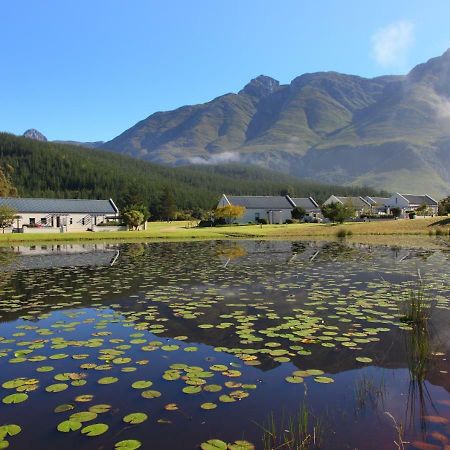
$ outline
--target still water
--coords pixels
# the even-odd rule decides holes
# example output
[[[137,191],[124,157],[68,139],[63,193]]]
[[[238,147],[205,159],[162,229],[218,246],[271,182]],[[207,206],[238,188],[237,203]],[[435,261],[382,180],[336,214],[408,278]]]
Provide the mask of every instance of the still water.
[[[0,250],[0,425],[16,425],[0,428],[0,448],[25,449],[199,449],[294,449],[446,449],[450,439],[450,251],[353,245],[343,242],[226,241],[218,242],[40,246]],[[432,318],[419,328],[401,321],[404,301],[415,293],[421,279]]]

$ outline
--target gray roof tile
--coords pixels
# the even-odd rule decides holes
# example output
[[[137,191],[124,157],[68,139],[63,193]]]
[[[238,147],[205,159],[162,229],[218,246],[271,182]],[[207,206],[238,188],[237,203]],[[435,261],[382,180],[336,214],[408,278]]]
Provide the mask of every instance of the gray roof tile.
[[[306,210],[316,209],[320,209],[309,197],[305,198],[301,198],[293,197],[292,200],[296,206],[304,208]]]
[[[96,200],[74,199],[57,199],[25,198],[12,198],[0,197],[0,206],[6,205],[14,209],[20,213],[67,213],[116,214],[117,212],[110,200]]]
[[[291,209],[294,207],[292,205],[285,196],[232,196],[226,195],[226,196],[231,204],[239,206],[243,206],[248,209],[265,209],[269,210],[284,209]]]
[[[420,205],[425,204],[429,206],[433,205],[437,207],[438,203],[430,197],[426,195],[405,194],[399,194],[401,195],[412,205]]]

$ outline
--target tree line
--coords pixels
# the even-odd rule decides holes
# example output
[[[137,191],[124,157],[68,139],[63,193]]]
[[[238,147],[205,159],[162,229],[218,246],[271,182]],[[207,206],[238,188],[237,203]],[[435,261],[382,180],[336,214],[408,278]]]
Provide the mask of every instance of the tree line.
[[[237,165],[174,167],[162,166],[116,153],[65,144],[36,141],[0,132],[0,165],[10,168],[10,178],[17,189],[17,195],[25,197],[84,198],[89,199],[112,198],[121,210],[135,206],[150,218],[167,220],[192,216],[198,218],[207,211],[214,209],[222,193],[234,195],[278,195],[288,193],[294,196],[311,196],[321,203],[330,195],[383,195],[379,191],[364,187],[330,185],[297,178],[257,167]]]

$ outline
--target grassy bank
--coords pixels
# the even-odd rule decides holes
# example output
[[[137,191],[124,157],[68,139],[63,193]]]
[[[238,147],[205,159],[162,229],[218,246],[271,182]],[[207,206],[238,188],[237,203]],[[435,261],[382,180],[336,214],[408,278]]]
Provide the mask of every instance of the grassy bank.
[[[36,242],[91,241],[111,240],[126,241],[152,239],[156,240],[163,239],[183,240],[198,239],[280,238],[288,239],[305,238],[320,238],[335,237],[338,231],[343,229],[355,236],[394,236],[399,235],[410,236],[419,235],[428,236],[430,232],[434,234],[437,230],[448,236],[450,228],[450,219],[442,217],[423,219],[367,222],[357,223],[346,223],[342,225],[318,224],[258,225],[232,226],[208,228],[197,228],[188,222],[158,222],[150,223],[146,231],[108,232],[99,232],[91,233],[87,232],[73,233],[38,234],[0,234],[0,243]]]

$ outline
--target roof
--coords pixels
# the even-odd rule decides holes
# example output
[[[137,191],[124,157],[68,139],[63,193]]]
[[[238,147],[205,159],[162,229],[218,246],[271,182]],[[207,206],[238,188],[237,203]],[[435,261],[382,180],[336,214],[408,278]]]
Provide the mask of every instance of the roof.
[[[112,200],[96,200],[72,199],[15,198],[0,197],[0,206],[8,206],[20,213],[59,213],[114,214],[118,213],[117,208]]]
[[[238,206],[243,206],[248,209],[265,209],[269,210],[292,209],[293,207],[289,201],[286,196],[232,196],[226,195],[226,197],[230,203],[230,204]]]
[[[291,198],[291,199],[295,205],[296,206],[301,207],[306,210],[311,209],[320,209],[317,203],[310,197],[305,198],[301,198],[293,197],[295,198]]]
[[[335,196],[340,202],[344,204],[349,203],[355,208],[357,209],[362,208],[366,208],[371,205],[370,204],[369,202],[365,200],[361,197],[343,197]]]
[[[384,206],[388,204],[389,200],[389,198],[379,197],[370,196],[366,196],[364,199],[370,203],[372,205],[380,205]]]
[[[400,195],[406,199],[410,204],[416,205],[420,205],[424,204],[428,205],[437,206],[438,202],[434,200],[434,199],[427,195],[405,194],[398,194]]]

